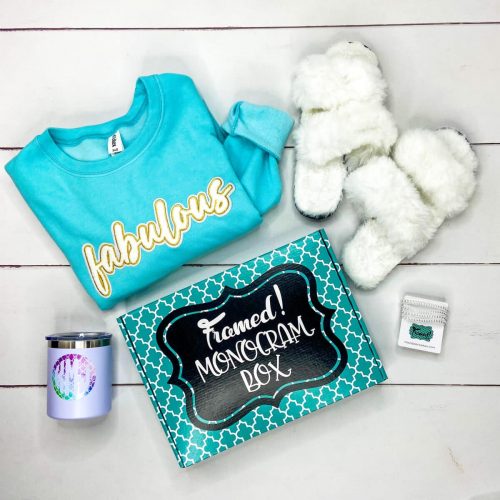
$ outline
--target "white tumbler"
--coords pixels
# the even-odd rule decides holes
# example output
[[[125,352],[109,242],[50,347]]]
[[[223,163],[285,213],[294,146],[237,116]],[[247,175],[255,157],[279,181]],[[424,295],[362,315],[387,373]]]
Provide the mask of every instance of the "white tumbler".
[[[105,415],[111,410],[112,380],[111,334],[102,332],[73,332],[47,336],[48,346],[47,406],[47,416],[57,419],[86,419]]]

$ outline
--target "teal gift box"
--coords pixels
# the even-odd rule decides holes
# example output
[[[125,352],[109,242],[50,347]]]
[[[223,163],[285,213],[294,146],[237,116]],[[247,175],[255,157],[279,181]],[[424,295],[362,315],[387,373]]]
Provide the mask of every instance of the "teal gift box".
[[[180,467],[187,467],[236,445],[381,382],[387,377],[325,232],[321,230],[118,317],[119,325]]]

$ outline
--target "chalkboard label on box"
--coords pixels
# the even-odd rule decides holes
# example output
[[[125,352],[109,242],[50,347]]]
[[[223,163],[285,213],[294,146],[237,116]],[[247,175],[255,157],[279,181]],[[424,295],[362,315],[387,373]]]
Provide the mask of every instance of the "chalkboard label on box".
[[[157,333],[157,341],[163,353],[169,357],[174,369],[169,381],[183,389],[186,399],[188,416],[193,424],[204,429],[219,429],[229,426],[257,406],[267,404],[277,406],[287,393],[300,389],[322,385],[336,378],[343,369],[347,360],[346,349],[331,329],[331,321],[336,309],[327,309],[318,301],[315,278],[309,269],[299,264],[284,264],[272,268],[246,287],[235,289],[226,287],[218,299],[197,305],[182,307],[169,314],[160,324]]]

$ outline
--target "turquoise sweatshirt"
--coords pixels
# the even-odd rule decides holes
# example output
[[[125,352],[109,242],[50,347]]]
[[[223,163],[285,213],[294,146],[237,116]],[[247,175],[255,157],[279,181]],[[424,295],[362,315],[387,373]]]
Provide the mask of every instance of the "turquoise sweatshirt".
[[[112,308],[119,301],[157,281],[185,263],[244,234],[259,224],[263,215],[280,200],[281,186],[278,164],[282,150],[293,125],[292,119],[285,113],[272,108],[240,102],[233,106],[225,123],[221,126],[215,121],[191,79],[185,75],[163,74],[138,78],[131,108],[124,116],[105,123],[73,129],[50,128],[30,142],[5,168],[33,211],[64,253],[81,283],[102,309]]]

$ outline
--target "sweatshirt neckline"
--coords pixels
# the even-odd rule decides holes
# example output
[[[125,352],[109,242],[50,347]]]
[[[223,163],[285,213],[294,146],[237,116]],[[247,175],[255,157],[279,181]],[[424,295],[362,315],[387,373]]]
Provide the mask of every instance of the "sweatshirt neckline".
[[[49,128],[36,139],[44,152],[60,167],[65,170],[78,175],[97,175],[111,172],[118,169],[131,162],[147,150],[158,132],[163,118],[164,108],[164,101],[160,86],[156,75],[141,77],[137,78],[134,94],[131,105],[126,114],[112,120],[98,124],[75,128]],[[77,142],[88,136],[107,138],[116,132],[120,124],[132,121],[146,107],[146,116],[145,121],[138,135],[121,153],[98,160],[81,160],[73,157],[65,152],[58,143],[70,143]]]

